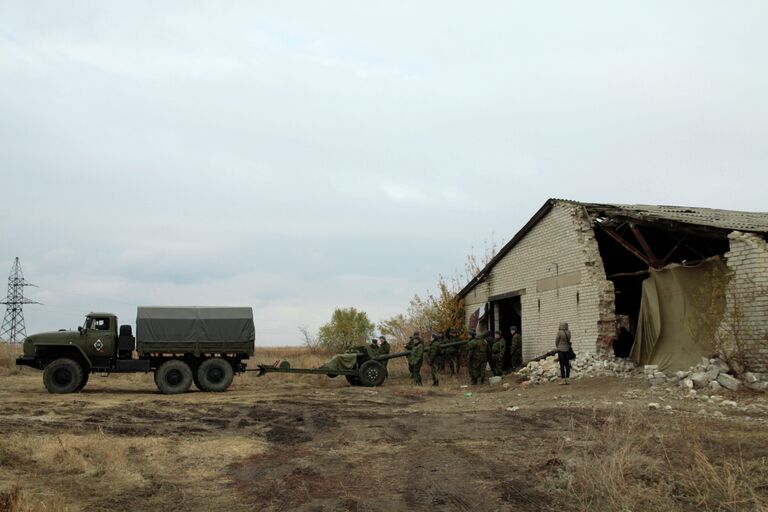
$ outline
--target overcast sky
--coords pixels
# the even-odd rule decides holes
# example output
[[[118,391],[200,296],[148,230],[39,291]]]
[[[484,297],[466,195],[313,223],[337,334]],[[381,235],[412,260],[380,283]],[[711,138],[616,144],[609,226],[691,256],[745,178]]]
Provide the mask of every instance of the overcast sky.
[[[460,271],[467,254],[494,238],[499,245],[511,237],[550,196],[586,201],[690,205],[768,212],[768,10],[766,1],[607,2],[252,2],[39,2],[1,0],[0,19],[0,279],[19,255],[27,278],[40,286],[26,293],[46,305],[25,307],[28,332],[78,326],[88,310],[108,310],[133,324],[136,305],[251,305],[254,309],[258,345],[296,344],[301,323],[314,329],[328,319],[334,307],[358,306],[377,321],[404,310],[410,296],[434,287],[439,275]]]

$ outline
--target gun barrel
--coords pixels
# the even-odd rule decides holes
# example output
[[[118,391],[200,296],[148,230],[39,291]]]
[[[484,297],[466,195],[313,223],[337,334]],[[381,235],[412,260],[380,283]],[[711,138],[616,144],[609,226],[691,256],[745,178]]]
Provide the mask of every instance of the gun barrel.
[[[374,357],[373,359],[380,361],[382,361],[396,358],[408,356],[411,352],[412,351],[401,351],[403,352],[398,352],[381,355]]]

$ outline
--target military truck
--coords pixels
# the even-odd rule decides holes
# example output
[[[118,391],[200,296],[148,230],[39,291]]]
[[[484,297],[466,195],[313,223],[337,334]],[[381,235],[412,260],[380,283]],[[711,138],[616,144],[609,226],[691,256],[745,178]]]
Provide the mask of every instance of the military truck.
[[[137,307],[136,338],[130,325],[118,325],[118,318],[112,313],[89,313],[77,331],[64,330],[34,334],[24,339],[22,356],[15,363],[43,370],[43,382],[49,393],[69,393],[81,391],[87,383],[90,374],[154,372],[154,381],[162,394],[175,394],[187,392],[193,383],[200,391],[223,392],[231,385],[234,374],[246,371],[245,361],[253,355],[255,334],[252,309],[248,307]]]

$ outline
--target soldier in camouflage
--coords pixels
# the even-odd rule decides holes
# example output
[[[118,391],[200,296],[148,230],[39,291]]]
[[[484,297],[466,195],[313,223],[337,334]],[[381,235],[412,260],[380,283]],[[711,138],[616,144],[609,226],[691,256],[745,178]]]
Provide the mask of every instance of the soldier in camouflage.
[[[487,361],[487,344],[484,338],[477,335],[474,330],[469,330],[470,340],[467,345],[467,364],[472,384],[485,383],[485,368]]]
[[[451,375],[456,375],[459,370],[459,346],[444,347],[444,359],[448,364]],[[459,341],[457,329],[452,329],[447,333],[447,343]]]
[[[502,337],[501,333],[498,329],[494,334],[494,340],[492,350],[494,364],[493,365],[493,372],[494,376],[501,376],[503,372],[503,361],[507,343],[505,339]]]
[[[415,332],[406,348],[411,351],[408,357],[408,361],[411,377],[416,385],[422,385],[421,374],[421,369],[423,362],[424,348],[418,332]]]
[[[383,335],[379,337],[379,344],[378,342],[379,350],[379,355],[388,355],[391,349],[390,345]],[[387,371],[388,363],[389,359],[381,361]]]
[[[518,368],[522,366],[522,341],[521,336],[518,331],[516,326],[511,326],[510,329],[511,338],[510,343],[510,355],[511,369]]]
[[[443,364],[444,350],[440,337],[438,334],[433,333],[431,342],[428,349],[428,355],[432,379],[433,379],[433,386],[439,386],[439,371]]]

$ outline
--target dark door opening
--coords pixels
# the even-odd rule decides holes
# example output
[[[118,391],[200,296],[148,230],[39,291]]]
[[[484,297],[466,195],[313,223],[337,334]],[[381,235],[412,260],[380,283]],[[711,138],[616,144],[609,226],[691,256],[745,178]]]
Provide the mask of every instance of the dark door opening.
[[[517,332],[523,336],[521,321],[521,296],[513,297],[497,301],[494,304],[498,312],[498,327],[502,335],[507,342],[507,350],[504,356],[503,367],[504,374],[510,372],[512,369],[521,365],[523,361],[512,361],[510,350],[511,344],[511,334],[510,329],[513,325],[517,328]]]

